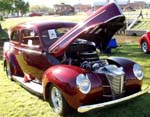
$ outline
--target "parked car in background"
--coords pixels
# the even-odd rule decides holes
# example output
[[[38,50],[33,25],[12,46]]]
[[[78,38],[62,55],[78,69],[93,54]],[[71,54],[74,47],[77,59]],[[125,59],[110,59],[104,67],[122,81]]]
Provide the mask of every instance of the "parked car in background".
[[[141,37],[139,41],[140,46],[143,53],[149,53],[150,51],[150,32],[145,32],[147,33],[142,36]]]
[[[38,95],[43,96],[44,99],[48,101],[54,110],[58,114],[63,115],[68,113],[70,109],[74,109],[80,112],[86,112],[93,109],[104,107],[115,104],[134,98],[143,94],[147,92],[147,90],[141,91],[143,75],[143,73],[139,64],[133,61],[126,58],[118,57],[110,57],[105,59],[99,58],[99,57],[96,51],[97,48],[101,49],[106,47],[108,43],[117,30],[119,30],[124,24],[125,17],[120,10],[119,6],[113,2],[104,6],[99,9],[86,20],[77,24],[72,22],[49,22],[51,21],[29,22],[19,24],[9,30],[9,35],[10,41],[7,43],[5,43],[4,50],[4,66],[7,75],[9,79],[18,81],[20,84],[29,90]]]
[[[29,13],[27,16],[31,17],[38,16],[42,16],[42,13],[38,13],[34,12],[33,13]]]

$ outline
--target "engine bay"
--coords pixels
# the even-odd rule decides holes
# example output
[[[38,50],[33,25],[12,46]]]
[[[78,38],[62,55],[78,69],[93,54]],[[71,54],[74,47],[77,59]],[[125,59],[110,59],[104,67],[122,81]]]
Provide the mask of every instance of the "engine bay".
[[[68,48],[66,52],[65,58],[66,60],[65,59],[66,64],[72,65],[79,66],[82,68],[92,70],[92,71],[107,64],[105,60],[100,60],[98,54],[96,50],[96,44],[93,42],[92,42],[85,40],[81,39],[77,39],[76,41],[71,44]]]
[[[109,65],[109,64],[106,59],[100,59],[97,50],[96,52],[97,47],[96,49],[96,44],[93,42],[88,41],[83,39],[78,39],[72,43],[66,51],[66,52],[64,56],[62,61],[66,64],[78,66],[82,68],[90,70],[94,72],[99,72],[97,73],[104,71],[102,72],[107,72],[103,70],[102,69],[102,68],[109,69],[119,69],[115,71],[119,71],[120,69],[120,68],[114,65],[115,66]],[[111,67],[107,67],[105,68],[105,66],[113,66]],[[121,72],[123,70],[122,68]],[[110,70],[106,70],[108,71]]]

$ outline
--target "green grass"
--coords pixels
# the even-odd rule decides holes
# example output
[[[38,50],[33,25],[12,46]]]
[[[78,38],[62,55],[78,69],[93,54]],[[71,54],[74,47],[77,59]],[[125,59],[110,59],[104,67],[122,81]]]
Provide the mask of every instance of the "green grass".
[[[9,81],[6,77],[1,64],[0,69],[0,97],[0,117],[30,117],[28,116],[37,117],[55,117],[59,116],[55,114],[52,110],[48,103],[44,101],[38,97],[30,93],[19,85],[18,83]],[[150,100],[149,102],[150,94],[148,93],[144,95],[128,102],[113,106],[109,108],[101,109],[97,109],[83,114],[75,113],[75,112],[68,117],[82,117],[86,116],[99,117],[97,116],[106,117],[110,117],[108,116],[114,117],[118,116],[125,117],[129,116],[127,117],[138,116],[136,117],[149,116],[150,114],[150,110],[149,112],[150,106]],[[117,50],[113,50],[113,53],[109,55],[100,55],[101,57],[116,56],[126,57],[136,61],[143,67],[144,75],[144,79],[143,81],[144,87],[150,85],[150,79],[149,75],[150,67],[150,55],[148,54],[143,54],[140,50],[137,44],[137,42],[133,42],[130,44],[128,44],[129,39],[126,39],[126,43],[121,42],[123,41],[117,40],[121,43],[121,47]]]

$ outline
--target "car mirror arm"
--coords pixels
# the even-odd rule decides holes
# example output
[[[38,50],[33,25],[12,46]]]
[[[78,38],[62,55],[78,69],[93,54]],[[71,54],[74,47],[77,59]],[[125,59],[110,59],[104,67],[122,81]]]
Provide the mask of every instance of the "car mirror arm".
[[[41,53],[41,54],[46,55],[46,51],[42,50]]]

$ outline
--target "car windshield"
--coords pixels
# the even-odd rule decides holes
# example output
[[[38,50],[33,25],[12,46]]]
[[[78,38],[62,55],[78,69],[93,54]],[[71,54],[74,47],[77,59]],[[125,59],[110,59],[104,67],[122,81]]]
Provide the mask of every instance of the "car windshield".
[[[43,30],[41,33],[41,37],[45,46],[48,47],[52,44],[59,38],[63,35],[69,30],[71,29],[68,27],[63,28],[65,27],[62,28],[52,29]]]

